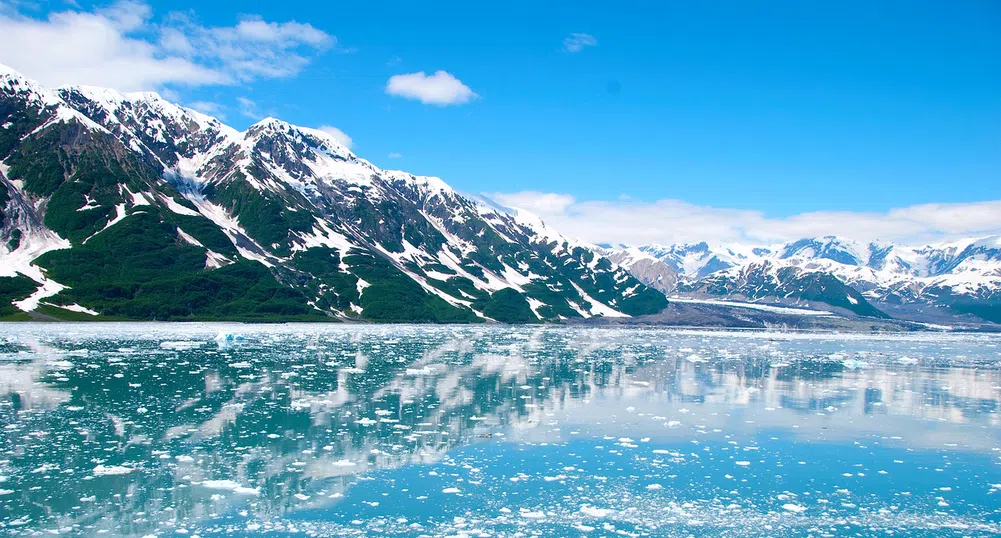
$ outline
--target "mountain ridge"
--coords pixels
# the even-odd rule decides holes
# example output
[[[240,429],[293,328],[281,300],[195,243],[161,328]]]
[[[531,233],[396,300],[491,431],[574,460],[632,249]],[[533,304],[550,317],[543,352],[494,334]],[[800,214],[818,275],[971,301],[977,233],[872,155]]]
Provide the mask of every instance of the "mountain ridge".
[[[439,178],[381,169],[351,152],[327,133],[267,117],[240,132],[207,115],[176,105],[151,92],[127,94],[96,87],[66,87],[49,90],[5,67],[0,70],[0,178],[3,187],[2,258],[8,267],[2,278],[28,279],[38,286],[28,298],[17,296],[3,302],[38,309],[59,309],[132,319],[349,319],[387,321],[476,322],[480,321],[533,322],[651,314],[668,305],[662,293],[649,288],[581,242],[566,238],[526,211],[505,212],[460,195]]]
[[[761,245],[709,245],[705,243],[606,248],[603,252],[619,264],[631,269],[640,280],[667,293],[706,295],[748,300],[768,300],[791,303],[805,299],[799,291],[790,288],[791,282],[808,274],[821,273],[835,278],[847,287],[834,302],[862,297],[877,309],[905,319],[925,319],[932,309],[939,312],[932,317],[971,316],[995,323],[1000,322],[999,307],[1001,300],[1001,236],[993,235],[911,246],[882,241],[860,242],[833,236],[805,238],[784,243]],[[757,280],[760,285],[748,287],[747,282]],[[771,285],[761,284],[768,279]]]

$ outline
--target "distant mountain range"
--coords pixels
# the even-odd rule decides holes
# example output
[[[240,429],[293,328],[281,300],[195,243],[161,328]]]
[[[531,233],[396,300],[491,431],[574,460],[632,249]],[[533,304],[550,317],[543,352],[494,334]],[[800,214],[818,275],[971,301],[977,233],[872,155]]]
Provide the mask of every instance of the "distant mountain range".
[[[89,86],[48,89],[10,69],[0,67],[0,318],[16,319],[271,320],[361,320],[407,322],[477,322],[490,320],[518,323],[651,314],[666,308],[667,299],[585,244],[563,237],[529,213],[498,208],[458,193],[438,178],[381,169],[358,157],[328,134],[268,117],[241,133],[210,117],[169,102],[154,93],[123,93]]]
[[[926,322],[981,321],[1001,323],[1001,235],[911,247],[882,242],[862,243],[835,237],[808,238],[777,245],[709,245],[705,243],[604,248],[602,252],[618,264],[629,269],[639,280],[668,294],[689,297],[713,297],[733,300],[828,308],[870,317],[892,317]]]

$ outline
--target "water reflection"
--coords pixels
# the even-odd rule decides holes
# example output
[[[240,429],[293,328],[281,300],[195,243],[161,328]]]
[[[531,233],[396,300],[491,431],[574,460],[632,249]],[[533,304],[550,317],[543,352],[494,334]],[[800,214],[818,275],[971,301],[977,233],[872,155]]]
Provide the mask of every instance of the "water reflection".
[[[515,447],[522,443],[571,443],[579,439],[610,440],[631,449],[642,439],[688,444],[723,436],[731,443],[754,444],[762,432],[781,432],[793,441],[833,444],[869,439],[906,450],[946,450],[985,455],[984,488],[997,483],[1001,386],[998,339],[984,336],[861,337],[639,330],[538,328],[116,325],[7,325],[0,328],[0,532],[16,535],[50,529],[73,534],[109,533],[128,536],[177,531],[232,531],[226,521],[237,520],[245,533],[255,530],[256,521],[273,521],[338,503],[367,477],[414,464],[435,465],[468,446]],[[996,531],[996,513],[977,512],[991,524],[979,531]]]

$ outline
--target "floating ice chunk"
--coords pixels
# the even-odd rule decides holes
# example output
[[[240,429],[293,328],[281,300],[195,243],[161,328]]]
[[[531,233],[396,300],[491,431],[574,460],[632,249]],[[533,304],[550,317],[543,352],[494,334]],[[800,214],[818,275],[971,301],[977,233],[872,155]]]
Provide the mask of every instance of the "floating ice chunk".
[[[202,346],[203,342],[199,341],[164,341],[160,343],[160,347],[164,349],[181,350],[187,350],[197,348]]]
[[[356,465],[356,463],[346,459],[342,459],[342,460],[335,461],[332,465],[339,467],[352,467]]]
[[[132,467],[120,466],[113,466],[97,465],[92,471],[95,476],[124,475],[135,471],[136,469]]]
[[[603,518],[608,516],[612,511],[608,509],[597,508],[589,505],[584,505],[580,507],[580,512],[584,515],[590,517],[599,518]]]
[[[845,359],[842,363],[845,368],[852,370],[857,370],[862,369],[868,366],[866,362],[854,359]]]
[[[650,484],[646,486],[647,491],[648,490],[659,490],[664,489],[662,485],[658,483],[654,483],[656,484]]]
[[[737,461],[736,460],[735,465],[742,466],[749,466],[751,462],[747,461]]]
[[[237,494],[258,496],[260,493],[259,488],[252,488],[243,486],[239,483],[231,480],[207,480],[197,484],[209,489],[229,490]]]
[[[245,339],[241,336],[230,332],[221,331],[215,336],[215,341],[219,343],[226,344],[233,343]]]
[[[252,366],[250,362],[244,361],[236,361],[238,362],[229,363],[228,367],[239,369],[245,368],[249,368]]]
[[[455,494],[460,493],[459,489],[454,487],[450,487],[448,488],[444,488],[442,491],[443,494]]]

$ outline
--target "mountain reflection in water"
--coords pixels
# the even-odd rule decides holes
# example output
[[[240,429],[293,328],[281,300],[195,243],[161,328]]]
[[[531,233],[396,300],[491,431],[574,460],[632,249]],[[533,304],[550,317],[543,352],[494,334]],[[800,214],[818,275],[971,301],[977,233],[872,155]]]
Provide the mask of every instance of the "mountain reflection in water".
[[[0,534],[27,535],[40,531],[131,536],[174,533],[248,535],[305,531],[321,535],[455,535],[574,534],[696,535],[782,533],[953,533],[979,535],[1000,533],[1001,479],[1001,338],[979,335],[869,336],[614,329],[405,326],[95,324],[91,325],[0,324]],[[519,489],[520,482],[537,482],[544,496]],[[893,474],[909,475],[906,491]],[[831,452],[811,462],[793,460]],[[849,452],[855,460],[832,464]],[[535,469],[545,459],[555,466]],[[434,491],[416,491],[433,482]]]

